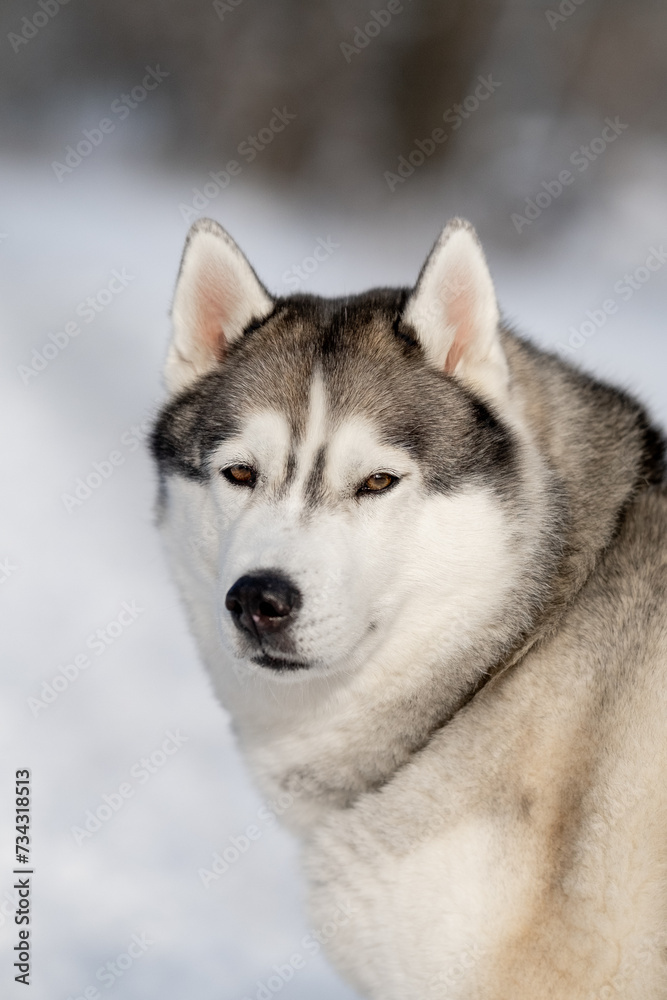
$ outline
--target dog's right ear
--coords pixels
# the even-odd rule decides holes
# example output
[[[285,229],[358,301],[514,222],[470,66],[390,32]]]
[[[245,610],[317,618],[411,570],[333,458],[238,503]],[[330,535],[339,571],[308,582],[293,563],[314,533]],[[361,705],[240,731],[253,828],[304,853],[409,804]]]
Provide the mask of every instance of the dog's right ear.
[[[172,309],[173,333],[165,368],[165,380],[170,391],[178,392],[212,370],[223,361],[228,348],[243,332],[252,321],[264,319],[273,309],[274,303],[241,251],[221,226],[209,219],[201,219],[194,223],[188,234],[181,263]]]

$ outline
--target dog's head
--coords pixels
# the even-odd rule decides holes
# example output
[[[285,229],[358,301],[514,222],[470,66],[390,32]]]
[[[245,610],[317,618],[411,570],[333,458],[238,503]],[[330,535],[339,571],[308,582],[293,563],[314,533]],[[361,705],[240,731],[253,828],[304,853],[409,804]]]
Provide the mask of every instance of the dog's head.
[[[444,230],[412,291],[383,289],[335,301],[309,296],[271,298],[234,242],[217,224],[205,219],[194,226],[187,240],[173,306],[173,336],[165,372],[171,396],[156,425],[152,442],[162,478],[162,514],[179,579],[200,640],[242,670],[290,680],[353,669],[389,656],[395,639],[416,658],[471,646],[480,630],[499,620],[526,562],[528,526],[517,499],[520,461],[508,366],[501,339],[495,295],[483,254],[471,226],[457,219]]]

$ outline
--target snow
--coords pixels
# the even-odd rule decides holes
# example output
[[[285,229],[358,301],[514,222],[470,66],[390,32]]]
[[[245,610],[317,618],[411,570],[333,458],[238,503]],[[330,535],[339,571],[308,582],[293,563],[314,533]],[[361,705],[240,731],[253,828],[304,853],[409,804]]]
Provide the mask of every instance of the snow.
[[[356,996],[302,941],[308,931],[296,844],[286,832],[257,818],[262,801],[253,789],[233,741],[226,714],[214,700],[169,580],[152,517],[155,476],[143,443],[146,423],[162,395],[160,374],[168,333],[167,312],[186,227],[178,208],[207,177],[89,161],[59,184],[46,161],[1,159],[0,178],[7,195],[0,220],[3,446],[3,477],[0,558],[13,567],[0,584],[3,645],[0,796],[0,977],[4,997],[24,996],[11,968],[18,930],[13,921],[13,783],[16,769],[32,769],[32,945],[34,952],[32,1000],[109,996],[171,1000],[240,1000],[268,994],[259,988],[298,952],[307,960],[278,991],[287,1000],[342,1000]],[[517,238],[507,219],[508,250],[497,225],[486,245],[504,314],[544,345],[558,348],[610,297],[618,306],[575,353],[580,364],[638,392],[662,423],[666,420],[664,306],[666,267],[660,267],[626,300],[613,287],[661,245],[666,208],[657,156],[646,155],[646,173],[630,173],[550,230],[550,239]],[[272,195],[239,177],[206,208],[238,241],[269,288],[288,293],[284,273],[309,255],[320,238],[339,244],[299,289],[339,294],[373,285],[412,282],[439,228],[449,215],[465,213],[453,190],[438,199],[415,192],[347,213]],[[262,834],[206,889],[199,873],[252,823]],[[80,331],[26,384],[19,371],[46,342],[75,321]],[[72,832],[108,795],[117,808],[94,834],[77,843]],[[114,271],[124,275],[110,301],[87,323],[76,307],[109,286]],[[74,679],[37,715],[29,705],[66,666]],[[81,504],[63,500],[98,464],[101,484]],[[96,979],[97,971],[127,952],[135,934],[145,945],[127,967]],[[89,638],[115,621],[112,644],[90,648]],[[140,762],[155,755],[152,775]]]

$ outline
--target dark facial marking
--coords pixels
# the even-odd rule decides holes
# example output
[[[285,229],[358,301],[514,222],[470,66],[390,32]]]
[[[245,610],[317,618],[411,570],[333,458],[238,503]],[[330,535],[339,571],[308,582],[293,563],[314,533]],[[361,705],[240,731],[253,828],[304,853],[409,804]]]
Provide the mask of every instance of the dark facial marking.
[[[288,458],[285,471],[285,475],[283,483],[283,487],[286,489],[290,486],[294,479],[297,468],[297,458],[295,449],[292,445]]]
[[[210,397],[211,382],[216,376],[208,376],[190,389],[170,401],[163,409],[156,420],[150,440],[151,451],[162,474],[175,473],[190,479],[205,481],[210,476],[206,464],[206,456],[216,442],[236,431],[236,422],[230,413],[221,408],[213,409],[207,405]]]
[[[313,507],[322,499],[324,492],[324,472],[326,461],[326,449],[323,445],[317,452],[313,465],[306,482],[304,494],[308,507]]]

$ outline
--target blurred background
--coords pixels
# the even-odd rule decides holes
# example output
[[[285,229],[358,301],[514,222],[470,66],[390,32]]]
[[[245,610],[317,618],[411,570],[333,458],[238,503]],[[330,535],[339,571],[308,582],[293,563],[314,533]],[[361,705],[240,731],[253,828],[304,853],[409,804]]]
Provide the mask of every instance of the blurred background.
[[[243,770],[224,711],[214,701],[170,584],[152,520],[154,475],[145,447],[146,433],[162,395],[160,372],[168,336],[168,311],[183,240],[192,220],[208,214],[228,228],[271,290],[345,294],[375,284],[411,284],[447,217],[465,215],[479,228],[506,319],[546,347],[641,395],[658,421],[667,422],[665,311],[667,262],[667,7],[656,0],[534,0],[391,0],[307,3],[303,0],[115,0],[7,0],[0,11],[0,112],[2,119],[0,232],[3,446],[0,534],[0,609],[2,616],[0,854],[0,994],[23,996],[14,980],[13,781],[17,768],[33,772],[33,1000],[159,997],[163,1000],[228,1000],[283,995],[288,1000],[351,1000],[355,995],[304,941],[308,928],[296,844],[278,825],[257,819],[263,804]],[[261,837],[217,878],[207,880],[215,856],[234,846],[250,823],[260,825]],[[278,971],[299,951],[306,965],[287,980]]]

